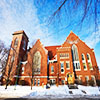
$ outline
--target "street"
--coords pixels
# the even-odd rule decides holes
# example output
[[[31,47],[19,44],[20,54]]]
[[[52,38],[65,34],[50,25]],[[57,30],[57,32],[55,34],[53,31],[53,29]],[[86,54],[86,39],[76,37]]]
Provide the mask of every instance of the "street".
[[[100,100],[100,96],[93,96],[89,97],[89,96],[82,97],[78,96],[80,97],[75,97],[61,98],[56,98],[52,97],[48,96],[50,97],[45,98],[47,97],[43,98],[36,97],[38,98],[0,98],[0,100]]]

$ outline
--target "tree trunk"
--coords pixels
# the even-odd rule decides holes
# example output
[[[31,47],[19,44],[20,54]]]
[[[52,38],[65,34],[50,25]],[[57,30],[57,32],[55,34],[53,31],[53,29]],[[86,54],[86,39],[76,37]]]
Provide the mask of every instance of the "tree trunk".
[[[6,90],[9,82],[9,79],[6,80],[6,86],[5,88]]]
[[[33,81],[33,77],[31,80],[31,89],[32,91]]]
[[[7,83],[5,88],[6,90],[7,88]]]

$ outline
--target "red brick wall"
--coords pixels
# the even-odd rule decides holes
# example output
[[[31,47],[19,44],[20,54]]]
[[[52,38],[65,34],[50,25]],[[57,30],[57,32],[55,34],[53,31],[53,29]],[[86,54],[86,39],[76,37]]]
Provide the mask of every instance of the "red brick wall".
[[[21,76],[27,76],[25,77],[30,76],[32,76],[32,62],[34,55],[37,51],[39,51],[41,55],[41,67],[40,74],[35,74],[34,77],[36,79],[40,79],[40,86],[42,83],[46,84],[47,82],[47,56],[48,56],[44,49],[45,49],[41,43],[40,40],[37,40],[37,41],[33,47],[32,47],[28,53],[27,59],[28,63],[24,66],[25,70],[24,74]],[[31,83],[29,79],[28,81],[30,83]]]
[[[10,66],[11,68],[11,60],[12,56],[16,56],[15,57],[12,67],[10,74],[10,78],[9,76],[10,80],[14,81],[16,80],[12,78],[15,77],[16,73],[17,75],[17,69],[19,65],[20,62],[26,53],[27,51],[28,39],[25,34],[24,31],[19,31],[19,33],[16,33],[16,31],[13,35],[13,37],[10,50],[9,53],[8,59],[6,67],[5,76],[3,77],[6,77],[3,79],[5,82],[5,78],[6,78],[7,80],[9,69]],[[26,43],[26,49],[24,50],[22,49],[23,43],[23,39],[25,39]],[[18,40],[18,45],[16,46],[14,46],[15,41],[16,37]],[[12,83],[14,83],[13,81]]]
[[[74,33],[70,33],[70,34],[67,38],[67,40],[60,46],[62,47],[58,47],[58,50],[56,47],[57,62],[57,63],[50,63],[49,66],[49,75],[56,76],[57,74],[57,69],[59,66],[59,78],[61,78],[60,81],[63,80],[65,80],[66,74],[69,72],[73,73],[73,67],[72,54],[71,49],[73,44],[75,44],[77,46],[79,59],[80,66],[81,70],[79,71],[75,71],[77,76],[81,75],[82,76],[81,78],[84,83],[85,81],[85,76],[89,76],[89,80],[91,80],[91,75],[96,76],[94,75],[98,75],[100,78],[99,73],[99,71],[98,70],[94,70],[96,67],[97,69],[97,64],[95,56],[93,49],[91,49],[82,41],[78,38],[79,37],[74,34]],[[93,70],[90,70],[89,65],[88,67],[87,55],[86,57],[87,53],[91,54],[90,55],[92,64]],[[84,69],[82,61],[82,52],[85,56],[87,68],[87,70],[84,70]],[[60,53],[69,53],[69,58],[65,59],[60,59]],[[61,74],[61,69],[60,62],[63,61],[64,63],[64,72],[65,73]],[[52,73],[51,75],[51,67],[52,65],[56,67],[55,68],[54,70],[56,70],[53,75]],[[66,61],[69,61],[70,63],[70,68],[69,70],[67,69],[66,68]],[[68,47],[68,49],[66,49],[63,47]],[[58,65],[56,64],[58,63]]]
[[[82,76],[81,78],[84,83],[85,81],[85,76],[89,76],[90,81],[91,79],[91,75],[98,76],[99,74],[99,78],[100,80],[100,75],[98,70],[97,69],[96,70],[97,66],[95,55],[93,49],[90,49],[84,42],[80,40],[78,36],[76,36],[72,31],[69,35],[64,43],[60,46],[52,46],[46,47],[44,48],[40,41],[41,40],[37,40],[33,47],[28,51],[27,52],[28,39],[25,33],[22,32],[22,34],[16,33],[18,34],[14,34],[11,47],[15,49],[16,50],[17,53],[14,54],[16,55],[15,60],[13,66],[12,72],[14,75],[12,76],[16,75],[16,67],[18,64],[20,60],[23,61],[27,60],[27,63],[22,65],[21,66],[20,72],[19,81],[24,80],[25,80],[28,85],[31,85],[32,67],[32,62],[34,55],[37,51],[39,51],[41,55],[41,67],[40,74],[35,74],[33,78],[33,85],[34,83],[34,79],[36,79],[36,86],[37,84],[39,79],[40,81],[40,85],[44,84],[44,86],[47,82],[47,78],[48,74],[47,75],[48,69],[49,71],[49,79],[55,79],[56,83],[59,82],[59,84],[63,84],[60,82],[66,78],[67,78],[67,73],[71,72],[74,75],[73,63],[72,58],[72,53],[71,48],[72,50],[72,45],[75,44],[77,46],[79,59],[80,66],[81,70],[79,71],[75,71],[77,76],[81,75]],[[8,73],[9,67],[8,65],[11,64],[11,56],[13,53],[11,49],[8,58],[8,60],[6,70],[6,74]],[[87,53],[89,53],[91,58],[92,66],[94,70],[90,70],[88,64],[87,57]],[[86,63],[87,67],[87,70],[84,70],[83,64],[82,61],[82,52],[85,56]],[[69,58],[67,58],[61,59],[60,56],[61,53],[67,53],[69,54]],[[64,72],[62,75],[61,71],[61,67],[60,62],[64,61]],[[14,41],[16,38],[16,36],[19,40],[18,45],[16,48],[14,46]],[[69,61],[70,65],[70,69],[67,69],[66,66],[66,61]],[[25,40],[27,44],[26,43],[26,48],[24,51],[23,48],[23,40]],[[51,73],[51,66],[54,66],[54,73]],[[49,69],[48,68],[47,70],[48,55],[49,57]],[[22,75],[22,67],[24,67],[24,72]],[[12,82],[14,85],[15,78],[11,80],[14,81]],[[57,61],[53,62],[53,60],[56,60],[57,58]],[[67,84],[67,81],[65,81],[65,84]],[[26,56],[26,59],[23,58]],[[75,80],[75,77],[74,78]]]

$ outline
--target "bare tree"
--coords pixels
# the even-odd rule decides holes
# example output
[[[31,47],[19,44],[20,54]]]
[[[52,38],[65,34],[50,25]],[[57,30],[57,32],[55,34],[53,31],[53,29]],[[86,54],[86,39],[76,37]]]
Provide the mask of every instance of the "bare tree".
[[[2,67],[3,70],[6,65],[6,63],[9,51],[9,48],[6,47],[3,41],[0,40],[0,63]]]
[[[7,87],[10,82],[10,76],[12,76],[11,73],[14,61],[13,59],[12,62],[7,66],[9,66],[8,71],[9,72],[5,73],[6,79],[5,77],[6,82],[6,86],[5,89],[7,89]]]
[[[50,15],[49,18],[49,23],[56,21],[58,21],[58,23],[62,21],[63,23],[64,21],[63,25],[65,22],[65,28],[67,28],[72,25],[82,26],[82,25],[84,22],[89,24],[87,24],[88,27],[92,26],[90,25],[94,26],[94,30],[96,31],[98,30],[98,26],[100,23],[100,0],[54,0],[51,2],[49,2],[53,4],[52,5],[49,15]],[[42,4],[42,9],[46,6],[46,2],[48,5],[49,1],[48,0],[36,0],[35,2],[37,1],[37,5],[39,5],[39,8]],[[61,22],[60,24],[62,25]]]
[[[31,91],[32,89],[33,84],[34,72],[34,66],[33,57],[33,53],[29,52],[29,54],[31,61],[28,63],[30,68],[28,69],[31,70],[31,74],[29,70],[28,72],[29,77],[30,75],[31,85]]]
[[[7,62],[7,66],[8,65],[6,68],[4,76],[5,75],[6,76],[5,80],[6,78],[6,85],[5,89],[7,89],[7,87],[10,83],[10,79],[13,78],[14,74],[15,76],[15,69],[12,67],[15,66],[15,62],[14,64],[15,60],[16,56],[15,58],[16,54],[16,50],[13,48],[9,49],[13,51],[9,54],[8,60],[9,60],[11,60]],[[9,58],[10,56],[10,59]]]
[[[7,59],[9,52],[9,48],[6,47],[3,41],[0,40],[0,63],[1,67],[0,65],[1,69],[1,73],[0,71],[1,74],[0,79],[2,79],[4,74],[6,65]]]
[[[20,74],[21,66],[21,62],[19,56],[18,59],[18,64],[16,70],[16,77],[15,82],[15,86],[14,90],[16,90],[16,86],[18,83],[18,79]],[[18,53],[16,53],[17,55],[18,57]]]
[[[29,70],[30,70],[31,70],[31,74],[30,71],[28,73],[29,77],[30,75],[31,83],[31,91],[33,86],[34,75],[40,73],[40,69],[38,67],[40,64],[39,59],[40,59],[38,55],[37,56],[36,52],[32,52],[30,49],[29,56],[30,61],[28,62],[29,66]]]

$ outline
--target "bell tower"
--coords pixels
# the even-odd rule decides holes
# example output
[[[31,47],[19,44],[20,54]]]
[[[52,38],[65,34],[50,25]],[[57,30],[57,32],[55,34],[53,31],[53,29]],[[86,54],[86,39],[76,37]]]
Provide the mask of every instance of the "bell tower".
[[[27,52],[28,38],[24,31],[22,29],[21,31],[17,31],[13,33],[13,38],[11,43],[10,52],[9,50],[8,60],[6,65],[5,78],[6,76],[5,81],[8,80],[10,80],[11,84],[15,83],[14,82],[14,77],[18,76],[17,75],[17,70],[21,71],[20,70],[20,68],[19,68],[21,61],[24,61],[24,58]]]
[[[19,56],[21,60],[24,60],[24,58],[23,58],[27,51],[28,39],[28,38],[24,31],[22,30],[23,31],[18,31],[14,32],[13,37],[11,48],[12,50],[13,48],[14,52],[15,50],[18,55],[18,58]]]

